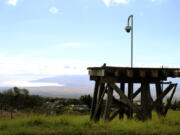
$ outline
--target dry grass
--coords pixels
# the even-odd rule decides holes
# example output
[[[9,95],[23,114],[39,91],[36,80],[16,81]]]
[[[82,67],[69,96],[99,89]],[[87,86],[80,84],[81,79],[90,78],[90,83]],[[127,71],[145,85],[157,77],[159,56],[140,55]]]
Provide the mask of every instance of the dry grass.
[[[120,120],[117,118],[112,121],[108,123],[103,121],[96,123],[89,121],[89,116],[87,115],[69,115],[69,114],[58,116],[54,116],[48,117],[41,115],[36,115],[32,114],[27,117],[24,115],[20,117],[16,117],[16,118],[12,120],[8,119],[10,118],[0,119],[0,135],[57,135],[61,134],[68,135],[72,134],[75,135],[104,135],[108,134],[117,135],[121,134],[132,135],[179,135],[180,133],[180,112],[178,111],[169,111],[169,112],[166,118],[158,118],[154,112],[153,115],[153,119],[145,122],[138,121],[134,120],[130,120],[124,119],[125,120]]]

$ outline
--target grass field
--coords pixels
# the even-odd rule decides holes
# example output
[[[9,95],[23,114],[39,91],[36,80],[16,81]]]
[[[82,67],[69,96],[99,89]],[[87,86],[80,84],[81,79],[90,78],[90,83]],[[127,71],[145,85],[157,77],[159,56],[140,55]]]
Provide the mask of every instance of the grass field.
[[[51,116],[47,117],[42,115],[30,115],[26,118],[24,114],[22,117],[17,117],[12,120],[8,118],[0,118],[0,135],[72,135],[92,135],[120,135],[157,135],[180,135],[180,111],[169,111],[169,112],[166,118],[158,118],[154,112],[153,115],[153,119],[145,122],[142,122],[134,120],[130,120],[124,119],[125,120],[120,120],[117,118],[110,122],[105,122],[101,121],[97,123],[95,123],[91,121],[89,121],[89,116],[87,115],[71,115],[69,114],[57,116]]]

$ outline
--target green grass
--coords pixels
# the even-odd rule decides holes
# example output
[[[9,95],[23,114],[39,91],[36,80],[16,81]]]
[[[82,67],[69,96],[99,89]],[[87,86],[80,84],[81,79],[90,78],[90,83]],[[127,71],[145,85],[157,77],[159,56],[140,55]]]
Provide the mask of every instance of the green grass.
[[[0,135],[71,135],[69,134],[78,135],[110,135],[108,134],[114,135],[118,135],[120,134],[127,135],[179,135],[180,133],[180,112],[178,111],[169,111],[169,112],[166,118],[158,118],[154,112],[153,115],[153,119],[145,122],[138,121],[134,120],[130,120],[124,119],[125,120],[120,120],[117,118],[112,121],[108,123],[108,122],[101,121],[97,123],[95,123],[89,120],[89,116],[87,115],[64,115],[47,117],[42,115],[30,115],[27,117],[24,116],[15,118],[16,119],[11,120],[7,118],[5,119],[1,119],[0,117]]]

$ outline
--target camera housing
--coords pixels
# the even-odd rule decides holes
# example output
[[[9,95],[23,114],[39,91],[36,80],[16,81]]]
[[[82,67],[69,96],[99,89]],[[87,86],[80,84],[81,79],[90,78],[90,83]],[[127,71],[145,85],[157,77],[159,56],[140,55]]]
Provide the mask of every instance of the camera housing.
[[[125,30],[127,30],[125,31],[129,33],[131,30],[131,26],[126,26]]]

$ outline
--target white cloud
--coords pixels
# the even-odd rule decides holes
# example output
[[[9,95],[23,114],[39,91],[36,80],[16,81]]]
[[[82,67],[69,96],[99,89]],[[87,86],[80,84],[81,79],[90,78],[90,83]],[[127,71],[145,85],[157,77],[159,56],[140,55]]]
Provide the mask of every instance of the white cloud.
[[[57,14],[59,11],[59,9],[55,7],[51,7],[49,10],[49,12],[53,14]]]
[[[108,7],[110,6],[111,2],[111,0],[103,0],[104,4]]]
[[[124,4],[128,3],[128,0],[112,0],[113,3],[120,4]]]
[[[8,4],[11,5],[16,6],[18,2],[18,0],[8,0]]]
[[[66,43],[62,46],[69,47],[77,47],[81,46],[81,43],[76,42],[72,43],[74,42],[70,43]]]
[[[110,5],[114,3],[115,4],[126,4],[130,1],[128,0],[103,0],[104,4],[108,7],[112,6]]]
[[[0,83],[1,87],[12,87],[16,86],[21,87],[37,87],[52,86],[60,87],[64,86],[64,85],[56,83],[45,83],[31,82],[25,81],[19,80],[21,81],[16,81],[12,80],[14,81],[7,81]]]
[[[21,55],[10,57],[5,56],[0,54],[0,74],[1,76],[6,75],[6,76],[13,75],[22,75],[31,74],[37,76],[37,75],[41,76],[45,76],[64,75],[83,74],[87,74],[87,67],[92,66],[92,65],[95,66],[97,65],[97,62],[89,61],[85,61],[76,59],[72,59],[54,58],[36,58],[26,57],[25,55]],[[68,69],[67,67],[68,65]]]

